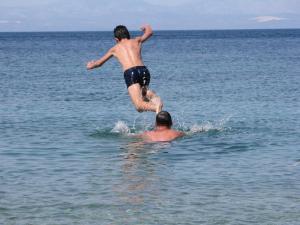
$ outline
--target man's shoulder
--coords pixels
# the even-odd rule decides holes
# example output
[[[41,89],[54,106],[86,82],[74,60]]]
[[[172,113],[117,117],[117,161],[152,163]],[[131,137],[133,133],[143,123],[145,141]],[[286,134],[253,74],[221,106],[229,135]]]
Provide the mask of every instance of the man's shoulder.
[[[148,136],[146,135],[151,135],[155,134],[155,131],[151,130],[150,131],[146,131],[142,134],[144,135]]]
[[[154,132],[152,131],[144,131],[141,135],[142,137],[146,137],[152,134]]]
[[[176,130],[172,130],[172,132],[175,136],[179,137],[184,135],[184,132]]]
[[[146,141],[155,139],[156,135],[154,131],[147,131],[143,132],[140,136],[142,139],[146,140]]]

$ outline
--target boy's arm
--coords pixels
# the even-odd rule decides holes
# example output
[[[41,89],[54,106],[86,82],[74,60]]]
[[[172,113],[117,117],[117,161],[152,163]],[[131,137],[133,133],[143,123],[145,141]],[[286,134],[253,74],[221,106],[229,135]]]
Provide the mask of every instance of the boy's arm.
[[[108,60],[113,56],[114,49],[112,47],[103,57],[98,60],[94,61],[91,61],[87,63],[87,69],[90,70],[101,66]]]
[[[151,37],[153,33],[152,29],[150,25],[144,25],[146,26],[142,26],[141,29],[144,33],[143,35],[136,38],[137,40],[143,43],[145,41]]]

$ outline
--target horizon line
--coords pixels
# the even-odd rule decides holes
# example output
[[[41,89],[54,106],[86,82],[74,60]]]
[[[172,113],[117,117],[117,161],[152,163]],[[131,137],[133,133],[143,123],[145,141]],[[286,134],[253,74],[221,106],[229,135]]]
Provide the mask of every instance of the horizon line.
[[[154,32],[157,31],[225,31],[244,30],[299,30],[300,28],[232,28],[228,29],[224,28],[226,29],[155,29]],[[28,31],[0,31],[0,33],[50,33],[69,32],[112,32],[113,30],[114,29],[110,30],[48,30],[50,31],[45,30],[35,31],[36,30]],[[139,30],[128,30],[131,32],[142,32]]]

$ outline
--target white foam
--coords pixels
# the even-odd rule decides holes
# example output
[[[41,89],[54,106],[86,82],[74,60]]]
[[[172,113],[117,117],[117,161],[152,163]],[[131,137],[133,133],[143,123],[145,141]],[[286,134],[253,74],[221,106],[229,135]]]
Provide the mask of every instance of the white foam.
[[[113,129],[110,131],[113,133],[128,134],[130,134],[130,129],[126,123],[122,121],[118,121],[115,125]]]
[[[223,131],[226,129],[231,129],[227,127],[225,127],[225,125],[228,121],[230,118],[229,116],[228,118],[222,119],[218,121],[214,122],[205,122],[201,124],[194,124],[186,129],[187,131],[185,132],[189,135],[202,132],[215,131]]]
[[[199,124],[195,124],[188,126],[183,122],[180,122],[177,118],[177,127],[176,125],[174,129],[178,129],[183,131],[188,135],[192,135],[197,133],[213,131],[222,131],[230,129],[230,128],[225,126],[225,125],[228,121],[231,118],[230,117],[213,122],[207,121]],[[143,126],[137,130],[136,126],[137,121],[135,119],[134,121],[132,129],[128,126],[126,122],[120,120],[115,123],[114,127],[111,131],[111,133],[116,133],[127,136],[135,135],[135,134],[143,132],[147,130],[151,130],[151,124],[147,124],[146,120],[145,122],[144,120],[142,124]]]

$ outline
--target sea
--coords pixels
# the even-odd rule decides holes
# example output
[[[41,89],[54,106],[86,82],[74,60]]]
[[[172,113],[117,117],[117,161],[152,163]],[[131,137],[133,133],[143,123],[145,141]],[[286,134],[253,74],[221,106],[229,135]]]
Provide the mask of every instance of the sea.
[[[162,98],[165,110],[172,115],[174,128],[185,132],[186,136],[171,142],[147,143],[135,136],[155,127],[155,112],[137,112],[132,104],[125,85],[122,69],[117,60],[112,59],[100,68],[86,71],[86,62],[98,59],[115,43],[112,32],[52,32],[0,33],[0,225],[61,225],[66,224],[99,225],[174,225],[199,225],[296,225],[300,223],[300,29],[279,29],[275,30],[213,30],[191,31],[155,31],[153,37],[144,43],[142,51],[143,59],[151,74],[150,88]],[[141,35],[135,30],[131,36]]]

